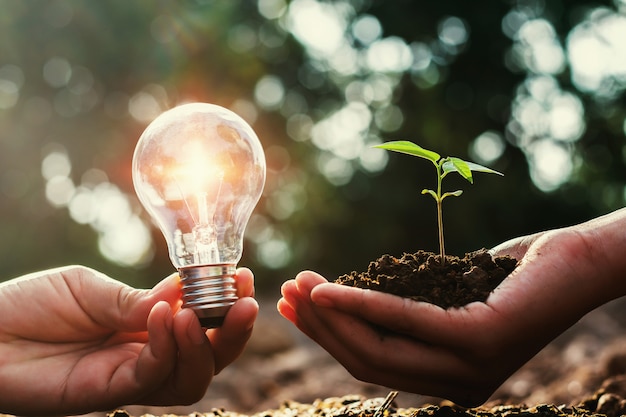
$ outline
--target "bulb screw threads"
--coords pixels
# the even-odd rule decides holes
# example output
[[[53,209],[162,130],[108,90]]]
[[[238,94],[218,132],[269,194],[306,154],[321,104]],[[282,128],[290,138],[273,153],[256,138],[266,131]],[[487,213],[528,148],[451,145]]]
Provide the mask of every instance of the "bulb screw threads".
[[[191,308],[196,314],[203,328],[216,328],[222,325],[227,312],[237,299],[234,276],[236,271],[236,264],[217,264],[215,265],[192,266],[179,268],[179,275],[181,279],[183,308]]]

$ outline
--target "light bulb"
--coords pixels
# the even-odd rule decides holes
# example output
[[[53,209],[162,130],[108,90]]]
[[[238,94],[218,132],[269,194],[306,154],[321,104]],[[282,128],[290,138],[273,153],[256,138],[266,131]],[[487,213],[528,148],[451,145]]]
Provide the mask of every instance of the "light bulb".
[[[132,173],[135,190],[141,202],[161,230],[167,242],[169,255],[181,278],[183,308],[193,308],[204,328],[215,328],[221,325],[228,310],[237,299],[234,277],[236,267],[242,255],[244,230],[261,195],[265,180],[265,161],[263,149],[253,129],[238,115],[220,106],[204,103],[191,103],[176,107],[163,113],[150,123],[139,139],[133,156]]]

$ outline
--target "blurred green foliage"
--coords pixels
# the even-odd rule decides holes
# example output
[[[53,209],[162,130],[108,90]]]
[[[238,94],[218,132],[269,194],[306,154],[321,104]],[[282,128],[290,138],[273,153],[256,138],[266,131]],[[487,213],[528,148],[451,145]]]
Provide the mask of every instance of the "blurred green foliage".
[[[623,206],[626,194],[626,51],[622,45],[626,28],[626,1],[542,0],[492,1],[482,5],[461,0],[431,2],[367,0],[325,2],[314,0],[214,0],[158,1],[0,0],[0,261],[4,279],[35,270],[71,263],[86,264],[133,285],[148,287],[173,270],[160,231],[139,227],[150,224],[134,195],[129,166],[135,144],[144,127],[162,111],[186,101],[207,101],[233,109],[251,122],[267,152],[269,182],[251,223],[242,264],[254,269],[259,290],[275,292],[278,285],[302,269],[314,269],[332,278],[352,270],[362,270],[379,255],[437,249],[437,226],[419,219],[434,218],[435,207],[415,190],[418,175],[434,181],[428,166],[373,151],[371,146],[388,140],[409,140],[440,153],[466,157],[505,173],[505,178],[486,178],[462,199],[451,201],[445,211],[446,241],[450,255],[487,247],[516,236],[580,222]],[[124,257],[124,246],[131,255],[142,229],[150,234],[140,253]],[[471,187],[460,178],[457,188]]]

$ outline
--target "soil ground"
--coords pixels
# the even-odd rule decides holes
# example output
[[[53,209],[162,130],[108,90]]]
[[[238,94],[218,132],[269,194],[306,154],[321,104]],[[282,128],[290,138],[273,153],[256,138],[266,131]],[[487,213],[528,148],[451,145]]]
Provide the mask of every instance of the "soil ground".
[[[545,348],[505,382],[483,407],[463,410],[441,399],[400,392],[390,404],[383,404],[391,392],[388,388],[357,381],[327,353],[300,333],[275,311],[276,298],[260,299],[261,311],[251,339],[242,357],[215,377],[204,399],[192,406],[163,408],[132,406],[118,412],[115,417],[147,415],[181,415],[215,417],[292,417],[299,416],[322,417],[400,417],[430,416],[438,417],[583,416],[601,414],[611,417],[626,414],[626,343],[626,300],[619,299],[592,312]],[[363,276],[373,278],[376,267],[386,271],[394,262],[404,267],[423,255],[411,254],[399,259],[387,255],[374,262]],[[495,261],[497,268],[508,270],[514,260]],[[473,276],[484,276],[474,265]],[[355,278],[356,272],[339,279]],[[425,297],[422,292],[414,297]]]

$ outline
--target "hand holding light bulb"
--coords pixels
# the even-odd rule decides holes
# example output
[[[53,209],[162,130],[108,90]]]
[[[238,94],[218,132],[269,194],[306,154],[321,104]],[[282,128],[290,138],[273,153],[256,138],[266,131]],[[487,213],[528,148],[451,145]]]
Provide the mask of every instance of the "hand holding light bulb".
[[[0,289],[0,349],[2,361],[0,376],[0,413],[14,415],[73,415],[114,409],[133,404],[164,406],[193,404],[203,397],[214,376],[236,359],[245,347],[258,312],[258,305],[254,299],[254,277],[249,269],[239,267],[235,276],[238,298],[221,328],[203,331],[193,310],[180,308],[180,286],[177,274],[172,274],[150,289],[136,289],[89,268],[78,266],[69,266],[30,274],[2,282]],[[37,306],[26,315],[23,310],[23,305]]]
[[[244,231],[250,216],[261,195],[265,180],[265,162],[263,149],[254,131],[241,117],[222,107],[204,103],[190,103],[173,108],[156,118],[146,129],[139,139],[133,159],[133,180],[138,197],[160,228],[167,242],[170,257],[181,278],[183,293],[183,307],[194,309],[203,327],[213,328],[221,325],[228,310],[237,299],[234,278],[236,266],[242,255]]]

